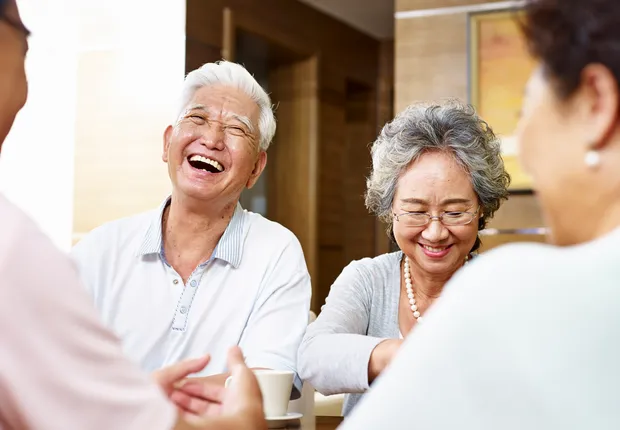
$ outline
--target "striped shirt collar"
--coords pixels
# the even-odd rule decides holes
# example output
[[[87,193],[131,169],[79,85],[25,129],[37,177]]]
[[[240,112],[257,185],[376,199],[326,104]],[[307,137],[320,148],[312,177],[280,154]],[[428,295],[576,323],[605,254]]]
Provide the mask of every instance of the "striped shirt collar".
[[[244,211],[238,202],[234,213],[225,231],[215,249],[212,258],[220,259],[230,264],[235,268],[238,268],[241,262],[242,253],[244,216]],[[146,232],[143,240],[137,252],[137,256],[142,256],[150,254],[158,254],[163,255],[163,247],[162,220],[165,208],[171,203],[171,197],[168,197],[160,206]]]

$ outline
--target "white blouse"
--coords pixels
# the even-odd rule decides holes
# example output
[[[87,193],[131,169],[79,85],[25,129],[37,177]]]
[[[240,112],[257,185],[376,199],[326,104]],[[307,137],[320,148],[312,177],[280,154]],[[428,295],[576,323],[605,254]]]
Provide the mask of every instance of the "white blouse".
[[[604,237],[583,245],[562,248],[540,244],[511,244],[486,253],[457,273],[447,285],[441,297],[426,314],[424,323],[413,331],[392,364],[381,376],[343,425],[343,429],[460,429],[490,430],[575,429],[620,429],[620,228]]]

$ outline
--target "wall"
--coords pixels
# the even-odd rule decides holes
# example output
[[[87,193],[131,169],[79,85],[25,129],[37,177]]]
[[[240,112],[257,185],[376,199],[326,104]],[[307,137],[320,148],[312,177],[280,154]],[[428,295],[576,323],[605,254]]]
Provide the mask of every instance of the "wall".
[[[28,0],[19,2],[24,21],[32,31],[27,62],[27,71],[30,87],[28,101],[4,147],[0,169],[0,188],[9,198],[31,215],[60,248],[66,250],[85,233],[104,222],[156,207],[169,189],[165,166],[161,161],[162,135],[165,128],[176,116],[177,99],[184,75],[185,57],[185,2],[180,0],[168,1],[155,8],[146,0],[96,2]],[[144,9],[149,9],[149,18],[144,20]]]
[[[103,2],[81,2],[79,7],[81,48],[78,58],[77,94],[76,105],[77,113],[75,157],[74,240],[102,223],[157,207],[169,192],[170,187],[165,164],[160,160],[163,149],[163,133],[167,125],[173,122],[179,111],[178,99],[184,76],[185,56],[185,0],[170,0],[158,3],[156,8],[149,0],[115,0]]]
[[[187,0],[187,71],[195,68],[208,61],[214,61],[222,58],[224,27],[223,13],[225,8],[231,8],[236,24],[245,30],[281,45],[291,51],[309,56],[321,53],[321,62],[343,71],[352,78],[371,85],[375,85],[377,74],[376,65],[379,45],[378,41],[298,1],[282,0]]]
[[[19,0],[18,4],[23,21],[32,32],[26,66],[29,83],[29,95],[26,105],[19,115],[5,144],[0,159],[0,189],[11,200],[23,209],[61,249],[68,250],[71,243],[73,192],[73,156],[75,136],[74,132],[76,109],[75,104],[77,64],[76,57],[76,21],[72,19],[71,6],[68,2],[58,1],[53,4],[47,0]]]
[[[378,118],[376,136],[385,124],[393,119],[394,115],[394,88],[395,62],[394,51],[395,41],[392,39],[381,42],[379,54],[379,76],[377,92],[378,110]],[[375,224],[375,254],[379,255],[390,251],[393,245],[388,237],[386,230],[386,225],[377,221]]]
[[[467,100],[467,13],[444,14],[419,18],[397,19],[395,27],[395,108],[398,113],[412,102],[418,100],[435,100],[448,97],[455,97]],[[471,4],[490,3],[493,1],[474,0],[396,0],[395,5],[396,12],[431,9]]]

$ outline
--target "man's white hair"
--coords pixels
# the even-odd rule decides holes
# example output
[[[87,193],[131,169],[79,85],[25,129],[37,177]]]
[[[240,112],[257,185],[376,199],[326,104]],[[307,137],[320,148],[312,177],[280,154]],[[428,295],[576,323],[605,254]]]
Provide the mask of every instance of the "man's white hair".
[[[248,71],[242,66],[236,63],[225,61],[220,61],[212,63],[207,63],[191,72],[186,76],[183,87],[181,99],[181,115],[187,107],[197,90],[203,87],[217,85],[224,85],[236,88],[248,95],[259,107],[260,111],[258,124],[260,149],[266,152],[275,134],[276,128],[275,117],[270,98],[266,92]]]

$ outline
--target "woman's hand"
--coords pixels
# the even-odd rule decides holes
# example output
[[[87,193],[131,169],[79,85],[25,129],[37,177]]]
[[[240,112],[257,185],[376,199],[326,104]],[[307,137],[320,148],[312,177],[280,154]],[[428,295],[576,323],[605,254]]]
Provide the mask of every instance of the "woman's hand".
[[[390,363],[404,341],[401,339],[386,339],[376,346],[371,353],[368,369],[368,379],[370,385]]]
[[[196,415],[202,415],[209,408],[209,403],[201,397],[195,397],[181,389],[184,380],[191,374],[201,371],[210,362],[210,356],[207,355],[196,359],[185,360],[157,371],[152,374],[153,378],[172,402],[179,408],[186,412]]]
[[[251,430],[259,430],[266,429],[267,425],[264,417],[261,390],[253,373],[246,365],[241,350],[237,347],[232,347],[228,354],[227,366],[232,378],[227,388],[214,384],[193,380],[186,381],[173,396],[178,397],[174,402],[182,405],[182,409],[194,412],[197,408],[184,403],[189,399],[201,409],[200,418],[191,420],[195,426],[202,428],[230,428],[241,428]]]
[[[222,413],[225,415],[242,415],[247,419],[248,423],[255,422],[264,422],[263,401],[259,385],[252,371],[246,365],[242,354],[240,348],[234,348],[229,351],[227,364],[232,378],[230,385],[226,390],[222,407]]]

